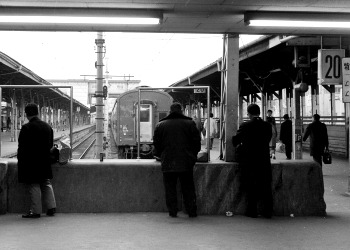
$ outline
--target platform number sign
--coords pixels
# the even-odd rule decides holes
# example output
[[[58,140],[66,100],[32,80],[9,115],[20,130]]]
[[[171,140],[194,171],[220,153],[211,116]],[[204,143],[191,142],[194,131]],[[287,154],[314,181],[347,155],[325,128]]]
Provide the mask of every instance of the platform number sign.
[[[333,85],[342,84],[342,60],[345,56],[345,50],[343,49],[322,49],[318,50],[318,83],[322,85]]]
[[[343,81],[342,98],[344,103],[349,103],[350,101],[350,58],[343,58],[342,61],[342,67]]]
[[[194,89],[194,93],[197,94],[201,94],[206,93],[206,89],[204,88],[196,88],[198,89]]]

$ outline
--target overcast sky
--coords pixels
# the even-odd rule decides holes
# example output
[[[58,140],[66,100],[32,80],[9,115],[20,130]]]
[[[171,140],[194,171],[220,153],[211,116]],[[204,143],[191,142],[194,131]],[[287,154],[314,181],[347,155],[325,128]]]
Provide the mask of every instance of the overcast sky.
[[[223,48],[222,35],[206,34],[138,33],[104,33],[106,50],[105,59],[107,59],[105,63],[110,75],[116,76],[131,75],[133,80],[141,80],[141,84],[156,87],[164,87],[183,79],[210,64],[222,56]],[[0,51],[11,57],[44,79],[83,79],[83,75],[96,75],[95,63],[97,59],[95,41],[97,37],[97,32],[34,32],[0,31]],[[260,36],[240,36],[240,46],[244,45]],[[111,79],[122,79],[117,76]]]

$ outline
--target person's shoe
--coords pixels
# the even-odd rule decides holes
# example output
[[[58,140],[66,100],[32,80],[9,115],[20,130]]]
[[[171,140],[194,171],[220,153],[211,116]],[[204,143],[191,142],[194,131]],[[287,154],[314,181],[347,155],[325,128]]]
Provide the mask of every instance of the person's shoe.
[[[30,211],[26,214],[22,215],[22,218],[40,218],[41,215],[39,214],[34,213],[31,211]]]
[[[169,216],[173,218],[176,218],[177,217],[177,213],[175,212],[169,212]]]
[[[48,209],[46,215],[49,216],[54,216],[56,212],[56,208],[50,208],[52,209]]]
[[[246,218],[247,217],[254,218],[258,218],[258,215],[255,213],[245,213]]]
[[[291,158],[286,158],[286,160],[291,160]]]

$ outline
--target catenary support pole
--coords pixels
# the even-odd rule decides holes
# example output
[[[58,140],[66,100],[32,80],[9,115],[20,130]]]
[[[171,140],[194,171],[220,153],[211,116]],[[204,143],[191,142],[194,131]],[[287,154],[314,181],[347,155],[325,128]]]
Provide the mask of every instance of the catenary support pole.
[[[103,35],[102,31],[97,33],[97,38],[95,41],[97,48],[97,60],[96,67],[97,71],[96,84],[96,93],[95,91],[96,97],[96,131],[95,154],[95,158],[99,158],[101,153],[103,153],[103,135],[104,131],[103,127],[104,117],[103,111],[104,107],[103,98],[103,64],[104,42]]]

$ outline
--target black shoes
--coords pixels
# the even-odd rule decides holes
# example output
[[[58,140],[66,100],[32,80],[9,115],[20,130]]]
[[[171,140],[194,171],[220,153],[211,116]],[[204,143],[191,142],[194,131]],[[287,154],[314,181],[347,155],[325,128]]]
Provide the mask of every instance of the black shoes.
[[[32,213],[34,212],[30,211],[26,214],[22,215],[22,218],[40,218],[41,216],[40,214]],[[50,208],[52,209],[48,209],[46,215],[49,216],[54,216],[56,212],[56,208]]]
[[[177,213],[175,212],[169,212],[169,216],[173,218],[176,218],[177,217]]]
[[[30,211],[26,214],[22,215],[22,218],[29,218],[33,219],[36,218],[40,218],[41,215],[39,214],[34,213],[31,211]]]
[[[46,215],[49,216],[54,216],[56,212],[56,208],[50,208],[52,209],[48,209]]]

